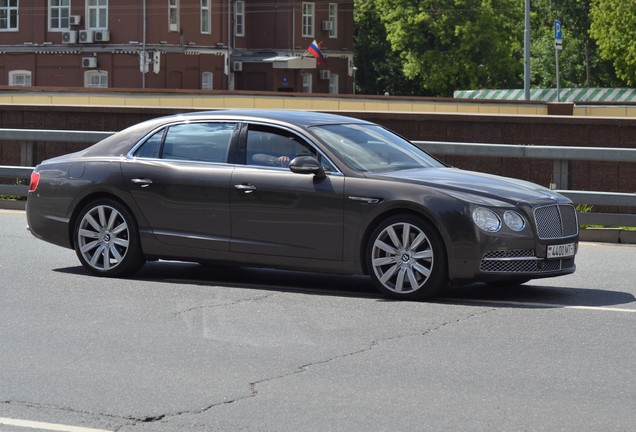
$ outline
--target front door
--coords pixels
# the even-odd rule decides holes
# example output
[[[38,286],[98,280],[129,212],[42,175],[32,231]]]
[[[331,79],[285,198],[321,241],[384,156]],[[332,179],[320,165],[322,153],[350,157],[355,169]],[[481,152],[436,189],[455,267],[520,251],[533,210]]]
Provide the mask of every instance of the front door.
[[[231,186],[231,234],[232,238],[230,250],[234,252],[250,253],[289,257],[341,260],[343,255],[343,204],[344,176],[328,171],[325,177],[317,177],[312,174],[299,174],[291,172],[287,166],[290,160],[301,155],[316,155],[316,150],[300,137],[290,132],[271,127],[249,127],[246,138],[246,166],[237,165],[232,175]]]

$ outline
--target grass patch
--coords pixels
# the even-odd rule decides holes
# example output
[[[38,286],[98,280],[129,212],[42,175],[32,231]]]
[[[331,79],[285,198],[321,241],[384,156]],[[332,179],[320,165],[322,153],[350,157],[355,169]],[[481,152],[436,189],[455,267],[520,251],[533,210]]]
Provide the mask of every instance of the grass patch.
[[[593,229],[595,228],[599,229],[606,228],[612,228],[619,229],[627,231],[636,231],[636,227],[630,226],[618,226],[596,225],[591,225],[581,224],[579,228],[589,228]],[[576,211],[580,213],[591,213],[593,206],[586,204],[577,204],[576,207]]]

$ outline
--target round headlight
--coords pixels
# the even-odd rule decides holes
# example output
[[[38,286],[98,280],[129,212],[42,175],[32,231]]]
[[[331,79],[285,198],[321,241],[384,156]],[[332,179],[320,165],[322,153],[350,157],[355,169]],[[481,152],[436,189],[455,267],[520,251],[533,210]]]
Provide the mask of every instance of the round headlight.
[[[512,211],[506,211],[503,218],[505,223],[508,227],[514,231],[522,231],[525,226],[525,221],[521,215],[516,212]]]
[[[493,211],[489,209],[483,207],[479,207],[472,211],[472,216],[473,220],[478,227],[483,230],[487,232],[496,232],[500,230],[501,226],[501,221],[498,215]]]

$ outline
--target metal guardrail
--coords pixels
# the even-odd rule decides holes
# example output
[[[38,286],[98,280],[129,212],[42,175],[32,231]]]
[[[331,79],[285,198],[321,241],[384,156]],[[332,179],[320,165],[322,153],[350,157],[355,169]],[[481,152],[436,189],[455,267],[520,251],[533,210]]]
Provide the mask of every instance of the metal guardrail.
[[[25,141],[49,141],[54,142],[95,143],[105,138],[114,134],[116,132],[75,131],[77,130],[47,130],[25,129],[11,129],[5,128],[0,130],[0,140]]]
[[[428,141],[412,141],[418,146],[435,155],[450,155],[473,156],[540,159],[563,160],[587,160],[617,162],[636,162],[636,149],[585,147],[525,145],[470,143]]]
[[[554,160],[555,191],[570,198],[576,204],[627,207],[636,207],[636,193],[623,193],[592,191],[576,191],[567,189],[568,166],[570,160],[586,160],[610,162],[636,162],[636,149],[575,147],[495,144],[428,141],[412,141],[418,146],[435,155],[546,159]],[[18,129],[0,129],[0,140],[6,140],[26,142],[40,141],[61,142],[80,142],[93,143],[112,135],[114,132],[73,131]],[[27,182],[34,167],[22,166],[0,166],[0,178],[9,178],[23,180],[25,184],[7,185],[0,185],[0,195],[26,196],[28,192]],[[579,213],[579,221],[583,224],[595,224],[613,226],[636,226],[636,214],[592,213]]]
[[[42,141],[74,143],[94,143],[114,134],[114,132],[64,130],[21,129],[2,128],[0,131],[0,141],[18,141],[22,147],[22,164],[31,163],[29,155],[32,153],[29,148],[33,142]],[[25,166],[0,166],[0,178],[8,178],[15,179],[16,183],[23,183],[25,184],[5,185],[0,183],[0,195],[6,195],[22,197],[26,197],[28,193],[28,183],[33,167]]]

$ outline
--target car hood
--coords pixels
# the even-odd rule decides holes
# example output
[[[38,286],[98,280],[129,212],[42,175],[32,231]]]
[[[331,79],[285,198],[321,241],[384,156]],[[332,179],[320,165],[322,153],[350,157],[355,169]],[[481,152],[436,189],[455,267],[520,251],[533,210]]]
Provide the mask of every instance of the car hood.
[[[379,176],[427,186],[447,191],[451,195],[465,194],[474,195],[484,198],[515,204],[522,202],[558,202],[569,203],[570,200],[547,188],[527,181],[505,177],[469,171],[453,168],[427,168],[423,169],[404,170],[379,174]]]

